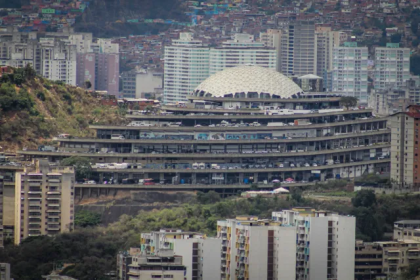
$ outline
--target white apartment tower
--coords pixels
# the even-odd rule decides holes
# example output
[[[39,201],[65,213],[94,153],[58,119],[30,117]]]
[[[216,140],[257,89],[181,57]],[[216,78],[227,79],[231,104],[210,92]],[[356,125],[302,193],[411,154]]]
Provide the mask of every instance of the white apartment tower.
[[[29,236],[52,235],[59,233],[68,232],[74,228],[74,172],[73,167],[50,167],[47,162],[39,161],[34,172],[20,172],[16,173],[15,192],[15,218],[14,241],[17,245],[24,239]]]
[[[295,227],[296,231],[295,239],[296,253],[296,263],[295,270],[296,278],[288,278],[286,279],[306,280],[329,279],[354,280],[355,252],[354,244],[355,240],[355,217],[343,216],[323,211],[316,211],[312,209],[300,208],[290,210],[286,210],[272,213],[272,219],[282,224],[282,227]]]
[[[178,101],[186,101],[186,95],[193,91],[197,86],[209,76],[209,48],[204,46],[200,40],[194,40],[192,33],[180,33],[180,39],[172,41],[172,45],[165,47],[164,56],[164,103],[172,103]]]
[[[214,48],[210,49],[210,55],[209,74],[211,75],[221,71],[226,68],[249,64],[255,65],[267,68],[276,69],[277,63],[277,59],[276,50],[271,47],[265,47],[264,43],[255,41],[253,35],[245,34],[235,34],[233,40],[230,40],[223,42],[221,47]]]
[[[357,47],[357,42],[345,42],[344,46],[340,47],[335,47],[333,51],[332,87],[332,91],[343,94],[343,95],[357,97],[360,103],[367,104],[368,100],[368,47]]]
[[[375,67],[374,86],[376,90],[394,89],[400,89],[405,87],[406,83],[410,78],[410,48],[399,48],[399,44],[388,43],[386,47],[379,47],[375,48]]]

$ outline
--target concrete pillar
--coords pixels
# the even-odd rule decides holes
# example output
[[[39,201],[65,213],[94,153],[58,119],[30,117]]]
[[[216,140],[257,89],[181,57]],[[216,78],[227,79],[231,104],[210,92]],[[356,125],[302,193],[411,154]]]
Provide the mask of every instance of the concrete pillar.
[[[104,182],[103,177],[103,173],[100,173],[99,176],[99,184],[103,184],[103,180]]]
[[[196,173],[192,173],[192,177],[191,175],[192,180],[192,184],[196,184],[197,182],[197,174]]]
[[[253,180],[254,178],[254,183],[258,183],[258,173],[255,172],[254,175]]]
[[[148,173],[144,173],[144,178],[142,179],[146,179],[150,177],[149,176]]]
[[[244,174],[243,173],[239,173],[239,184],[243,184],[244,182]]]
[[[133,179],[133,173],[128,173],[128,177],[129,179]]]
[[[162,173],[159,173],[159,177],[160,181],[163,181],[164,179],[164,175],[166,174]]]

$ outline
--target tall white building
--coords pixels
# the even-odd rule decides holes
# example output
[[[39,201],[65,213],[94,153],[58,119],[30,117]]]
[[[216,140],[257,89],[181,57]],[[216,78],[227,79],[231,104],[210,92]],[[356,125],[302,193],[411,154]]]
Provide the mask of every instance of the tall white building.
[[[295,208],[295,209],[272,213],[272,219],[282,224],[282,227],[295,227],[296,231],[295,237],[296,255],[296,278],[292,279],[303,280],[333,279],[348,280],[354,280],[355,252],[355,217],[343,216],[323,211],[318,211],[308,208]],[[280,232],[280,240],[282,236]]]
[[[386,47],[379,47],[375,48],[375,67],[374,86],[376,90],[383,90],[392,88],[399,89],[405,87],[406,83],[410,78],[410,48],[399,48],[399,44],[388,43]]]
[[[332,91],[343,94],[343,95],[357,97],[360,103],[367,104],[368,100],[368,47],[357,47],[357,42],[345,42],[344,46],[340,47],[335,47],[333,51],[332,87]]]
[[[165,47],[164,56],[164,103],[172,103],[178,101],[186,101],[186,95],[193,91],[197,86],[209,76],[209,48],[204,46],[200,40],[194,40],[192,33],[180,33],[180,38],[177,40],[173,40],[172,45]]]
[[[67,84],[76,85],[76,73],[77,67],[76,65],[77,61],[76,46],[67,44],[62,41],[57,41],[53,38],[41,38],[40,43],[40,62],[42,66],[41,75],[46,78],[52,80],[57,81],[62,81]]]
[[[276,50],[271,47],[266,47],[263,42],[256,42],[253,35],[245,34],[235,34],[233,40],[230,40],[223,42],[221,47],[214,48],[210,49],[210,53],[209,74],[211,75],[221,71],[227,68],[242,65],[251,64],[267,68],[276,69],[277,63],[277,59]]]
[[[183,260],[183,265],[186,267],[185,280],[213,280],[215,271],[219,271],[221,266],[221,257],[220,250],[214,248],[221,248],[222,239],[208,238],[204,235],[200,233],[190,232],[185,232],[181,230],[163,229],[159,231],[141,234],[141,254],[157,255],[161,252],[167,250],[173,250],[174,254],[181,256]]]

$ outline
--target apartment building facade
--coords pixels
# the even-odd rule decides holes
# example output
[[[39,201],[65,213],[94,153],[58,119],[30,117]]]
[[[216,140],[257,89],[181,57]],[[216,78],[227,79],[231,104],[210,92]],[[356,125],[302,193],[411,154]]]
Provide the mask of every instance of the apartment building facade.
[[[399,186],[406,187],[418,187],[420,182],[420,159],[418,147],[419,139],[420,111],[420,105],[409,105],[406,112],[401,112],[391,115],[391,126],[391,177]]]
[[[296,279],[354,279],[354,244],[350,244],[349,240],[355,240],[355,217],[342,216],[323,211],[315,211],[314,209],[302,208],[295,208],[295,209],[272,213],[272,220],[282,223],[282,226],[292,226],[296,228]]]
[[[334,48],[333,53],[332,85],[332,91],[348,96],[352,96],[358,98],[360,103],[364,104],[368,103],[368,47],[357,47],[357,42],[345,42],[343,46]]]
[[[140,250],[142,254],[151,255],[159,254],[161,251],[172,250],[176,255],[181,256],[183,260],[183,264],[186,268],[185,280],[209,280],[214,279],[214,272],[220,270],[221,262],[221,258],[220,251],[213,248],[220,248],[223,240],[212,238],[208,238],[203,234],[195,232],[185,232],[181,230],[166,229],[162,229],[159,231],[141,234]]]
[[[264,45],[265,46],[269,48],[275,48],[276,52],[277,60],[276,65],[276,69],[279,73],[281,70],[281,44],[282,36],[284,36],[284,31],[276,29],[269,29],[265,32],[261,32],[260,35],[260,40]]]
[[[375,48],[375,64],[374,85],[375,89],[379,90],[394,89],[400,89],[406,86],[406,81],[410,80],[410,58],[411,52],[409,48],[399,48],[399,44],[392,43],[388,43],[385,47],[379,47]]]
[[[184,275],[186,272],[186,268],[183,264],[182,257],[174,254],[173,250],[162,250],[156,255],[137,255],[132,257],[132,262],[129,266],[128,276],[128,280],[152,280],[157,278],[168,279],[181,280],[185,280]]]
[[[203,45],[200,40],[194,40],[192,33],[180,33],[180,39],[172,41],[172,45],[165,47],[164,56],[164,103],[173,103],[179,101],[186,101],[186,95],[193,91],[197,86],[209,76],[209,48]]]
[[[14,240],[15,244],[19,244],[23,239],[30,236],[51,235],[59,233],[73,231],[74,225],[74,171],[72,167],[50,167],[47,162],[42,161],[38,161],[37,166],[34,172],[17,172],[15,183],[15,207]]]
[[[280,72],[287,76],[301,76],[309,74],[315,74],[317,71],[317,47],[315,33],[315,26],[313,21],[303,20],[290,20],[288,23],[281,40],[281,65]]]
[[[358,240],[357,239],[355,247],[355,270],[354,274],[356,280],[372,279],[376,279],[387,275],[382,272],[383,264],[383,253],[382,249],[380,245],[376,243],[369,243]]]
[[[347,38],[347,34],[341,31],[332,31],[330,27],[317,27],[315,32],[316,40],[316,49],[317,53],[316,58],[317,58],[316,65],[317,66],[316,75],[320,76],[325,78],[326,73],[332,70],[333,62],[333,49],[336,47],[340,47],[345,42]]]
[[[222,47],[210,48],[209,65],[209,75],[212,75],[225,69],[226,68],[250,64],[272,69],[277,69],[277,54],[274,47],[266,47],[264,43],[255,41],[253,35],[239,33],[234,35],[233,39],[222,43]]]

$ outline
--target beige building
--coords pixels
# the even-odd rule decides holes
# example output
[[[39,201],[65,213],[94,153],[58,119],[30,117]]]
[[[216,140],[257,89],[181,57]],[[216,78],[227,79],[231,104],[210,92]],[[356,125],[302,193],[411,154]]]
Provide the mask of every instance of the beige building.
[[[74,227],[74,171],[72,167],[50,167],[48,163],[44,161],[37,161],[35,172],[20,172],[16,173],[15,192],[15,217],[14,240],[15,244],[19,244],[23,239],[29,236],[50,235],[71,231]]]
[[[397,241],[398,240],[409,240],[420,241],[420,220],[402,220],[394,223],[394,228],[393,239]]]
[[[420,242],[412,240],[406,240],[402,241],[380,242],[374,242],[382,248],[383,254],[383,263],[382,272],[385,274],[399,274],[411,264],[416,262],[420,260]]]
[[[375,243],[367,243],[357,239],[355,249],[355,274],[356,279],[378,279],[378,277],[383,276],[382,270],[383,264],[383,253],[382,249],[380,245]]]
[[[338,31],[332,31],[330,27],[324,27],[316,27],[315,33],[316,39],[317,60],[316,65],[317,66],[316,75],[323,77],[326,71],[331,71],[333,67],[333,48],[341,46],[347,39],[348,35],[344,32]]]
[[[282,34],[284,37],[284,33],[282,30],[272,29],[268,29],[267,32],[261,32],[260,35],[260,41],[267,47],[276,49],[277,57],[277,63],[276,70],[280,72],[281,68],[281,46]]]
[[[420,180],[420,151],[418,150],[419,136],[420,112],[420,106],[416,105],[411,105],[406,112],[397,113],[391,116],[391,177],[399,186],[406,187],[418,187]]]
[[[152,280],[157,278],[161,279],[162,278],[177,280],[184,280],[184,275],[186,272],[186,268],[183,264],[183,260],[181,256],[175,255],[172,250],[163,250],[157,255],[137,255],[132,257],[132,262],[129,266],[128,279],[131,280]]]

